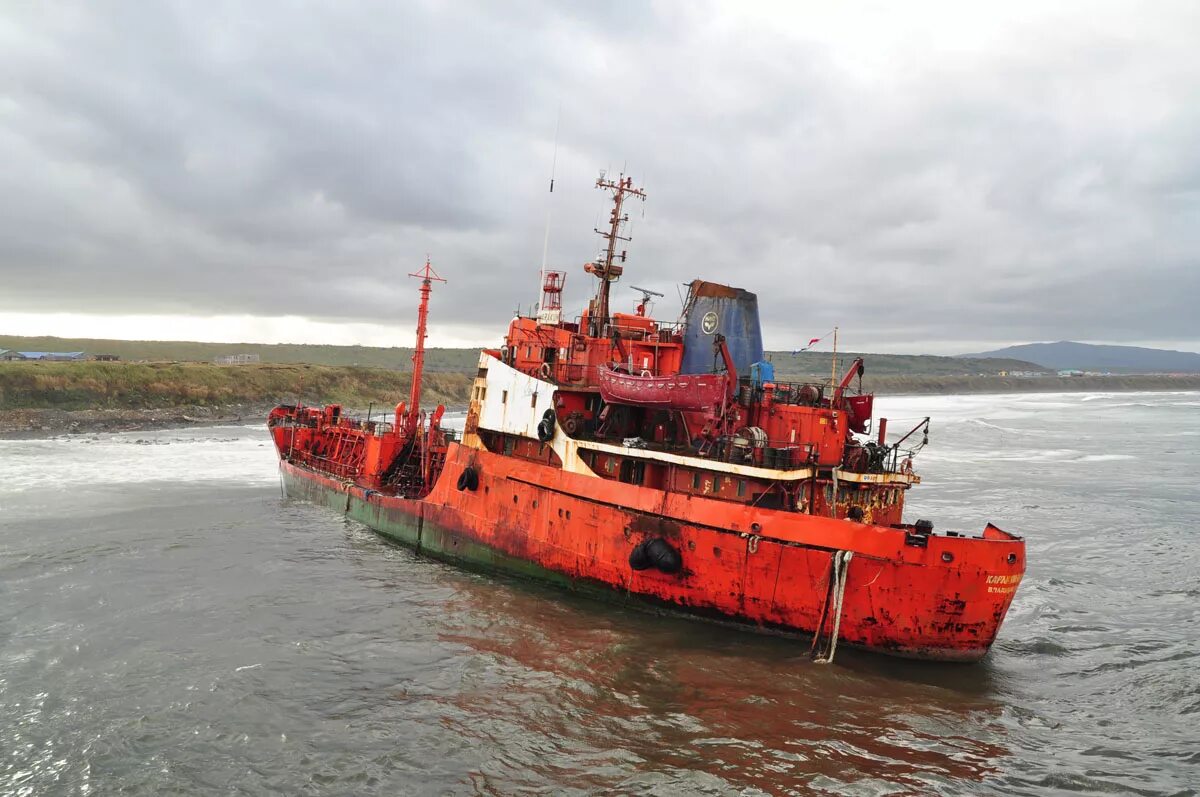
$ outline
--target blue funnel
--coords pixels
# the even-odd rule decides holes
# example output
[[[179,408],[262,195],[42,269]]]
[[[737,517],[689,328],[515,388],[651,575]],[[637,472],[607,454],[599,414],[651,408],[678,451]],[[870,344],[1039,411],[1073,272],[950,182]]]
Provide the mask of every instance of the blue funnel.
[[[716,334],[723,334],[740,376],[748,376],[751,365],[764,359],[759,313],[756,294],[743,290],[700,280],[691,282],[684,318],[686,329],[684,337],[685,349],[681,373],[709,373],[720,369],[720,357],[713,354],[713,339]]]

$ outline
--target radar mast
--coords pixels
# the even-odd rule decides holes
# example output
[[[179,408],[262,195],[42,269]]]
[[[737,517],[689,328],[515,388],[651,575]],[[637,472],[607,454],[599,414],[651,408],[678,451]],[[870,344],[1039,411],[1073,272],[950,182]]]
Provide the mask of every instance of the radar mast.
[[[597,277],[599,284],[596,295],[589,304],[587,333],[592,337],[603,337],[610,320],[610,285],[621,276],[627,254],[626,250],[617,251],[618,241],[628,242],[632,237],[620,235],[629,218],[622,208],[627,196],[643,200],[646,196],[644,189],[635,188],[631,177],[626,177],[623,173],[615,180],[607,178],[606,173],[602,171],[596,183],[597,187],[612,192],[613,204],[607,229],[594,229],[606,241],[599,259],[585,265],[585,271]]]

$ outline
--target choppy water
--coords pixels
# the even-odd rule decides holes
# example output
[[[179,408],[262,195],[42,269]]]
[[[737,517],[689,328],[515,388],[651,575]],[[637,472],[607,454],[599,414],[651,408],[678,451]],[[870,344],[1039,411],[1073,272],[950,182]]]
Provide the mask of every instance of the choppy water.
[[[902,398],[879,402],[896,431],[927,413],[935,416],[931,446],[918,460],[928,482],[911,495],[909,520],[929,516],[941,528],[979,529],[988,519],[1028,537],[1029,569],[996,647],[981,666],[927,665],[841,651],[836,666],[814,665],[796,643],[614,609],[518,582],[469,574],[415,556],[326,510],[281,500],[273,454],[261,427],[232,427],[0,442],[0,794],[182,794],[703,793],[1196,794],[1200,767],[1200,393]]]

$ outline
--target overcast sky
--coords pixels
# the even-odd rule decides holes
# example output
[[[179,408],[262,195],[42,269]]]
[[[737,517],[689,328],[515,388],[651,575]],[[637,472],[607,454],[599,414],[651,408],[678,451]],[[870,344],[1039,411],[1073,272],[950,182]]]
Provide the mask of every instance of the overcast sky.
[[[663,291],[656,315],[678,315],[678,284],[698,276],[758,292],[768,348],[793,348],[839,324],[844,347],[870,351],[957,353],[1021,342],[1067,339],[1200,348],[1200,3],[1015,3],[875,4],[617,3],[79,3],[3,4],[0,26],[0,334],[411,345],[417,284],[406,276],[429,256],[448,283],[434,292],[431,345],[495,344],[516,307],[533,304],[549,208],[549,265],[566,270],[568,312],[576,314],[594,285],[581,266],[595,255],[606,196],[593,187],[599,169],[626,170],[650,195],[634,215],[626,276],[615,291],[617,309],[633,307],[633,284]],[[558,126],[555,192],[547,193]]]

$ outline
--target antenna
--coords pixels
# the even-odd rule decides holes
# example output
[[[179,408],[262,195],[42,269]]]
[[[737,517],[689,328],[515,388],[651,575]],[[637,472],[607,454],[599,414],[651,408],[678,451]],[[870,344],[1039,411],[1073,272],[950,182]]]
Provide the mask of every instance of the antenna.
[[[651,309],[652,301],[651,297],[663,298],[664,294],[651,290],[631,285],[631,289],[638,291],[643,295],[637,309],[639,315],[647,315]]]
[[[545,276],[548,257],[548,248],[551,225],[552,203],[548,197],[547,204],[543,252],[539,277],[539,291],[542,291],[545,284]],[[552,194],[554,189],[560,121],[561,119],[561,102],[556,115],[556,122],[549,189],[548,193]],[[542,309],[539,301],[538,310]]]

